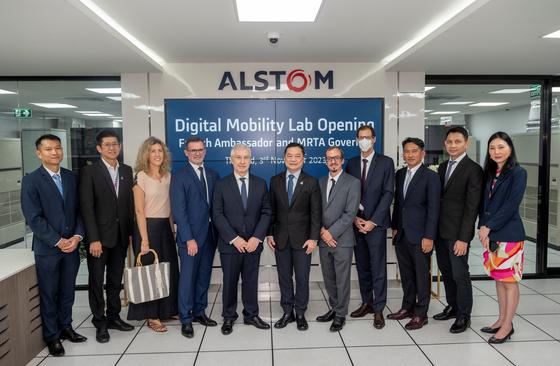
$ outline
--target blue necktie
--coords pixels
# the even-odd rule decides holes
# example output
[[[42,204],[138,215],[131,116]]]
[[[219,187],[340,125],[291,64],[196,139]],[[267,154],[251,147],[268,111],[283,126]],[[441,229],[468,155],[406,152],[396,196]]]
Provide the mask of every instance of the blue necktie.
[[[293,179],[296,177],[292,174],[291,174],[287,177],[289,178],[288,183],[287,191],[288,195],[288,203],[291,204],[292,196],[293,196],[294,184]]]
[[[407,193],[407,192],[410,182],[412,178],[412,173],[410,169],[407,169],[407,172],[404,184],[403,195],[405,198]]]
[[[238,179],[242,180],[241,181],[241,195],[243,207],[245,210],[247,207],[248,195],[247,191],[247,187],[245,182],[246,178],[244,177]]]
[[[53,180],[54,181],[57,188],[61,196],[63,197],[63,188],[61,180],[61,178],[60,174],[57,173],[52,176]]]

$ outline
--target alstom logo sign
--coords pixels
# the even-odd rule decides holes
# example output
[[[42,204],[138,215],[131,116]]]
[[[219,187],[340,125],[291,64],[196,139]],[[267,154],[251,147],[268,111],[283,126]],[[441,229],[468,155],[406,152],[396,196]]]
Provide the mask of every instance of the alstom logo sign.
[[[318,90],[324,87],[333,90],[334,78],[332,69],[323,74],[321,71],[314,71],[313,76],[301,69],[295,69],[290,71],[257,71],[251,76],[246,75],[246,72],[242,71],[237,75],[234,76],[233,72],[225,71],[219,85],[219,90],[231,88],[232,90],[255,91],[283,90],[283,84],[289,90],[298,93],[310,88]]]

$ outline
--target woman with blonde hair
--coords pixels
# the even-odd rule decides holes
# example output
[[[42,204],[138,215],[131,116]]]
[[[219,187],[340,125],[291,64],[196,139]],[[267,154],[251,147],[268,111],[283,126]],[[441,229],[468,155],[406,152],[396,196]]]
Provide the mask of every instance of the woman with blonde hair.
[[[154,137],[150,137],[142,143],[139,149],[135,167],[136,178],[133,190],[135,207],[136,225],[134,239],[134,250],[135,256],[141,255],[142,265],[152,264],[155,258],[149,249],[155,250],[161,262],[170,262],[170,295],[165,298],[138,304],[130,304],[128,315],[128,320],[142,320],[147,319],[149,327],[157,332],[166,332],[167,328],[160,319],[169,319],[177,316],[178,312],[177,291],[179,273],[177,252],[173,234],[173,224],[171,215],[169,189],[171,176],[169,167],[170,163],[170,154],[165,144],[160,140]]]

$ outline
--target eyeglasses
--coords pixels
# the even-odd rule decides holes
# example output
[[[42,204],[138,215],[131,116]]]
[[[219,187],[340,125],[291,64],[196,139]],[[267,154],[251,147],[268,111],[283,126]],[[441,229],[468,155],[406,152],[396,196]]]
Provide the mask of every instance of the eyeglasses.
[[[103,148],[116,148],[120,146],[120,143],[105,143],[101,145]]]
[[[329,162],[337,162],[342,160],[342,157],[340,156],[336,156],[332,157],[326,157],[326,160]]]
[[[190,150],[186,150],[190,153],[191,153],[195,154],[204,152],[205,149],[188,149]]]

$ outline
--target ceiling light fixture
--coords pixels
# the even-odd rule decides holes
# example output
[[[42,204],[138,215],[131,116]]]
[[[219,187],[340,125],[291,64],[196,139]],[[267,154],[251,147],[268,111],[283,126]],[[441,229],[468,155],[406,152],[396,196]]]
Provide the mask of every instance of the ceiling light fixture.
[[[236,9],[239,22],[315,22],[317,15],[323,0],[307,0],[303,1],[299,0],[236,0]]]
[[[106,97],[106,98],[116,101],[122,101],[122,97],[120,96],[110,96]]]
[[[17,94],[16,92],[8,91],[9,90],[0,89],[0,94]]]
[[[442,105],[465,105],[470,104],[475,102],[472,101],[459,101],[455,102],[446,102],[440,104]]]
[[[505,105],[509,104],[511,102],[480,102],[478,103],[477,103],[469,105],[469,106],[474,107],[489,107]]]
[[[437,87],[433,86],[425,86],[424,91],[426,92],[435,88]]]
[[[552,92],[556,93],[560,93],[560,87],[552,87]]]
[[[121,94],[121,88],[85,88],[85,89],[96,93],[103,94]]]
[[[509,89],[502,89],[489,92],[491,94],[516,94],[528,92],[532,89],[529,88],[513,88]]]
[[[77,106],[67,104],[57,103],[28,103],[30,104],[45,108],[54,109],[74,108],[77,108]]]
[[[448,115],[462,113],[459,111],[439,111],[430,113],[432,115]]]
[[[106,113],[84,113],[85,116],[94,117],[113,117],[113,115]]]
[[[560,38],[560,30],[557,30],[557,31],[550,33],[546,35],[542,36],[542,38]]]
[[[83,114],[91,114],[98,113],[102,113],[104,112],[96,111],[75,111],[76,113]]]

